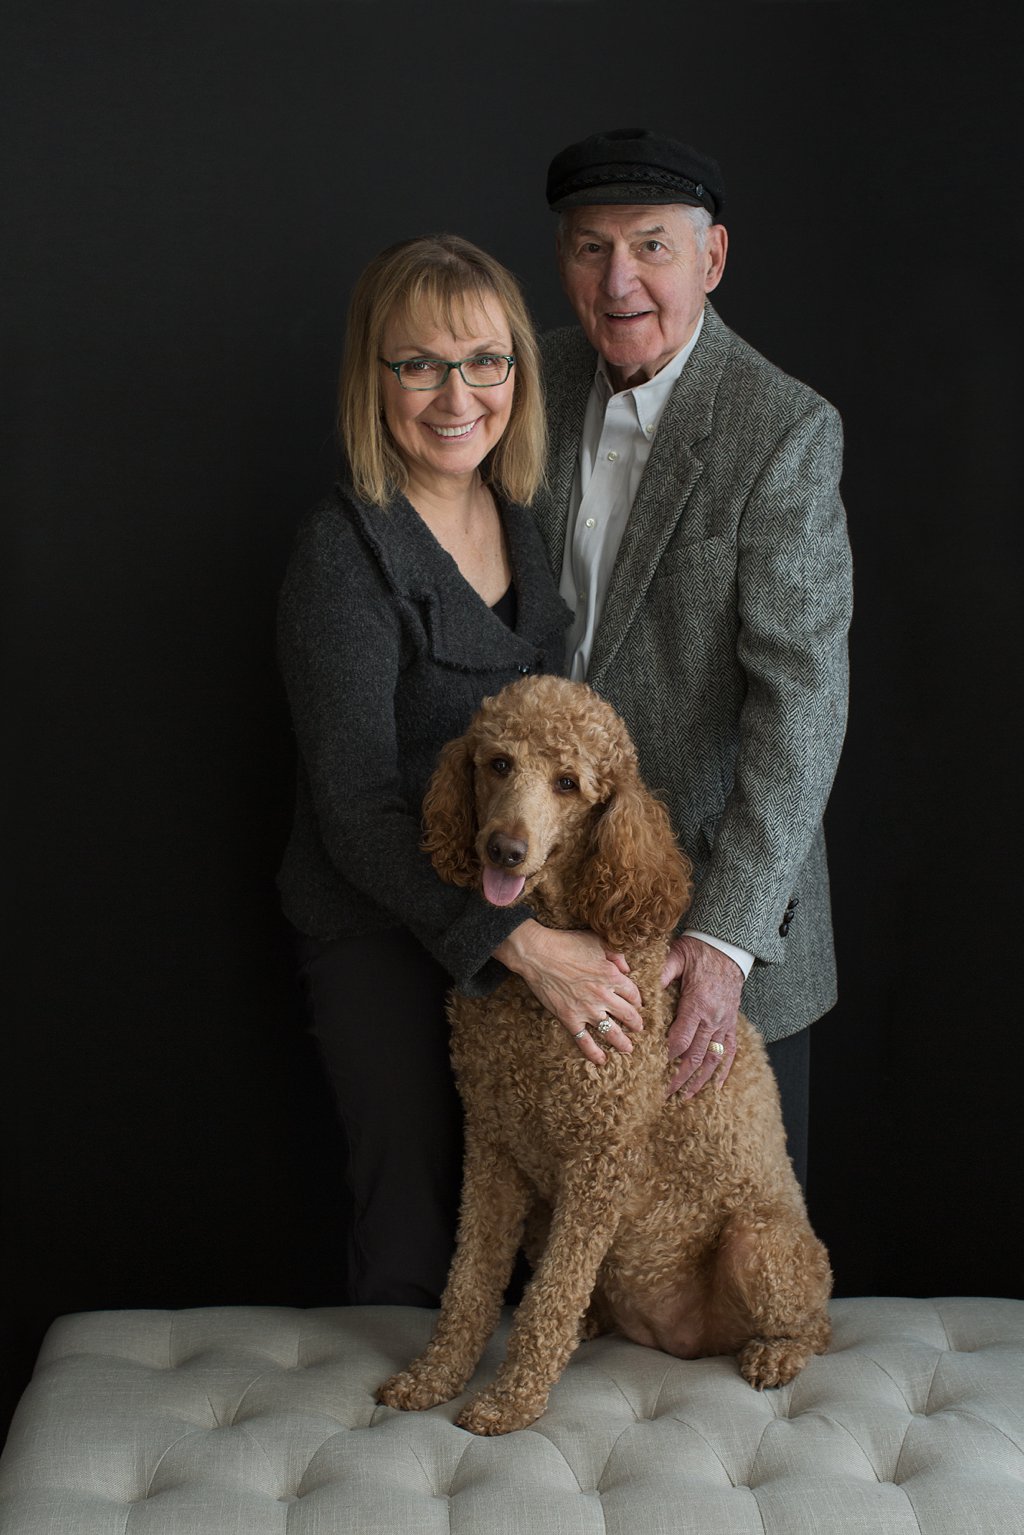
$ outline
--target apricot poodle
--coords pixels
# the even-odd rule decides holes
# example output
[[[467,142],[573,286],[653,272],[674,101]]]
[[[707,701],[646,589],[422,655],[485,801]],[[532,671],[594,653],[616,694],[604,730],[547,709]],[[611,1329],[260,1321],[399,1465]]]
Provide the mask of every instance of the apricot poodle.
[[[556,928],[591,928],[611,950],[624,952],[643,999],[644,1028],[631,1054],[609,1051],[603,1066],[589,1060],[513,974],[488,999],[451,995],[452,1057],[466,1113],[465,1170],[458,1241],[434,1337],[419,1360],[379,1388],[379,1401],[396,1408],[423,1409],[462,1392],[499,1317],[503,1296],[523,1235],[534,1273],[514,1317],[505,1360],[494,1380],[464,1406],[456,1421],[477,1434],[503,1434],[536,1420],[580,1338],[609,1329],[682,1358],[735,1353],[741,1373],[756,1389],[784,1384],[828,1344],[831,1277],[826,1251],[812,1232],[786,1150],[776,1085],[758,1033],[741,1016],[735,1062],[719,1091],[711,1084],[690,1101],[665,1097],[670,1074],[665,1043],[678,989],[659,984],[669,939],[689,901],[689,866],[673,840],[666,811],[641,782],[633,747],[617,713],[584,684],[540,676],[517,681],[483,704],[464,737],[445,747],[425,801],[426,845],[443,879],[479,889],[496,904],[525,901],[539,921]]]

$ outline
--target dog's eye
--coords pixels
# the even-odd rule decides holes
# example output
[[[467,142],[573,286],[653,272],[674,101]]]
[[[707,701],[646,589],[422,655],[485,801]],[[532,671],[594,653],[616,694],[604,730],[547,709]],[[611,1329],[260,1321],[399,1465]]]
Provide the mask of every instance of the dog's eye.
[[[557,790],[561,793],[570,793],[578,790],[579,785],[574,779],[566,775],[557,778],[556,785]]]
[[[508,758],[499,756],[493,759],[490,765],[492,770],[496,773],[503,776],[507,774],[511,769],[511,762]]]

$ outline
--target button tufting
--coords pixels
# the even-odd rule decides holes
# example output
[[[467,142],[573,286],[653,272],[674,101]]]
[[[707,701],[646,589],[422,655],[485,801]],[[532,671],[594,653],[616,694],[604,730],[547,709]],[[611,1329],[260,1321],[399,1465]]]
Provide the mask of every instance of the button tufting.
[[[916,1300],[838,1300],[831,1303],[837,1343],[800,1377],[794,1392],[750,1393],[729,1361],[674,1361],[614,1338],[599,1340],[573,1360],[538,1430],[490,1446],[437,1415],[393,1415],[370,1404],[383,1365],[380,1322],[333,1311],[300,1316],[303,1332],[320,1342],[320,1363],[330,1375],[344,1363],[353,1384],[338,1396],[329,1378],[299,1381],[284,1371],[289,1313],[226,1311],[233,1376],[225,1369],[225,1348],[198,1349],[181,1377],[148,1367],[162,1340],[142,1334],[139,1359],[110,1362],[125,1326],[117,1315],[74,1319],[53,1333],[39,1378],[40,1404],[27,1397],[21,1409],[32,1456],[67,1457],[70,1431],[58,1414],[63,1400],[76,1401],[87,1374],[80,1343],[73,1358],[59,1352],[83,1333],[91,1354],[102,1359],[102,1378],[96,1389],[96,1431],[83,1419],[89,1488],[79,1519],[69,1490],[70,1528],[84,1529],[101,1486],[119,1527],[129,1515],[126,1481],[134,1504],[155,1502],[146,1522],[171,1529],[182,1500],[203,1499],[222,1473],[244,1505],[238,1527],[284,1529],[298,1500],[330,1527],[370,1528],[384,1496],[403,1512],[389,1527],[432,1528],[426,1501],[446,1501],[449,1509],[434,1522],[455,1528],[459,1511],[473,1528],[539,1532],[585,1525],[615,1535],[660,1528],[666,1503],[688,1504],[693,1529],[747,1527],[738,1503],[756,1498],[758,1535],[791,1535],[800,1519],[822,1532],[898,1523],[917,1481],[944,1519],[920,1524],[924,1531],[976,1529],[979,1506],[992,1529],[1015,1529],[1024,1457],[993,1423],[1024,1380],[1024,1303],[969,1300],[943,1302],[967,1349],[934,1348],[932,1312]],[[388,1363],[426,1343],[420,1317],[397,1309]],[[117,1426],[124,1402],[132,1414],[127,1441],[145,1443],[145,1456],[127,1464],[157,1467],[152,1490],[128,1470]],[[257,1345],[274,1326],[279,1361],[265,1369],[258,1395],[241,1402],[242,1387],[267,1356]],[[225,1425],[217,1432],[199,1421],[210,1400]],[[92,1453],[100,1439],[112,1445],[108,1468]],[[15,1447],[4,1460],[29,1484]],[[516,1467],[514,1509],[510,1509],[508,1467]],[[327,1507],[335,1498],[346,1501],[343,1522]],[[600,1513],[580,1509],[580,1499],[600,1499]],[[208,1335],[192,1325],[187,1340],[193,1346]],[[494,1369],[502,1352],[500,1335],[488,1368]],[[850,1525],[836,1514],[849,1501]],[[655,1403],[641,1415],[633,1403]]]

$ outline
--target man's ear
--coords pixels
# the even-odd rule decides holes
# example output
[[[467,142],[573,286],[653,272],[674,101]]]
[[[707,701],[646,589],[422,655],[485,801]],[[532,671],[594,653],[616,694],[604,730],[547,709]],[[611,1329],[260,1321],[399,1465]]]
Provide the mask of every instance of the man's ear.
[[[724,273],[726,263],[728,246],[728,234],[724,225],[715,223],[707,229],[705,247],[703,254],[707,265],[704,288],[709,293],[717,287]]]

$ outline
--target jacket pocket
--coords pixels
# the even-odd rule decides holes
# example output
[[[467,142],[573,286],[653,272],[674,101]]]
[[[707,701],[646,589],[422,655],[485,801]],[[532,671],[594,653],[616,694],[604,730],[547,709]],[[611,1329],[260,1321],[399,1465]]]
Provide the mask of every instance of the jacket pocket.
[[[680,538],[671,542],[661,555],[654,574],[654,582],[658,584],[683,577],[689,573],[702,572],[705,577],[716,576],[720,580],[730,583],[734,580],[737,562],[736,546],[729,541],[716,536],[695,539]]]

